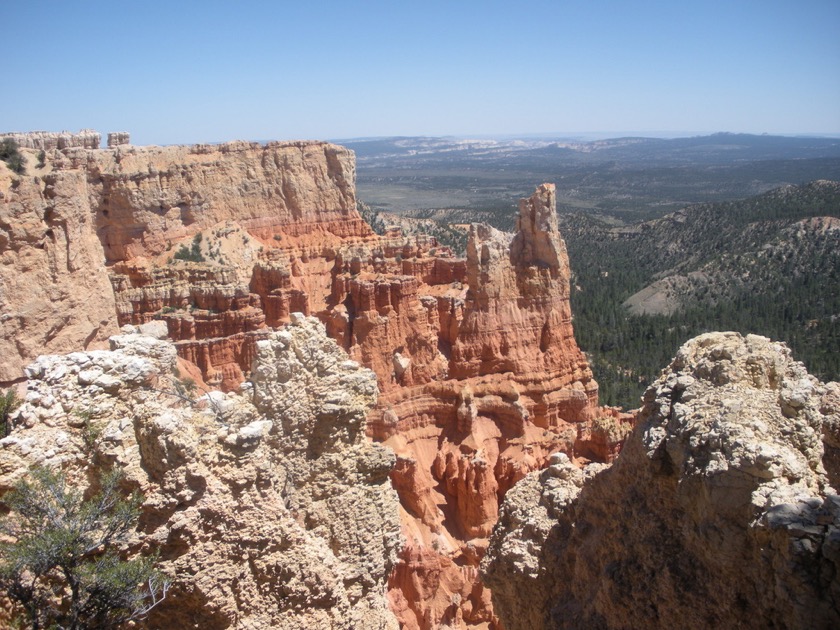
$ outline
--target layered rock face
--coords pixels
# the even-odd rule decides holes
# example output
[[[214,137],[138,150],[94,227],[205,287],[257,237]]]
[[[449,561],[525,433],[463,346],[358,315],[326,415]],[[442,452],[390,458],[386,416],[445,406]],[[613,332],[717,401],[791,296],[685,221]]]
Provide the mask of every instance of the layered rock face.
[[[557,225],[555,189],[553,184],[543,184],[531,197],[520,201],[516,234],[511,237],[488,226],[472,225],[468,243],[467,280],[470,289],[452,353],[451,376],[461,379],[499,373],[514,373],[526,388],[524,375],[532,382],[556,379],[548,388],[544,383],[537,384],[538,396],[550,390],[553,398],[539,406],[532,421],[539,426],[551,426],[560,421],[572,422],[590,419],[597,408],[597,387],[585,358],[574,340],[569,301],[570,272],[567,253]]]
[[[38,176],[15,177],[0,161],[0,321],[0,382],[8,383],[24,379],[23,368],[40,354],[65,352],[106,345],[108,337],[118,331],[113,294],[103,259],[102,248],[88,201],[89,185],[87,174],[82,170],[53,171],[49,166]],[[35,161],[33,155],[25,152],[31,164]]]
[[[533,196],[520,202],[519,232],[510,236],[486,226],[473,226],[469,236],[465,291],[420,298],[412,330],[437,329],[427,346],[406,337],[392,365],[382,369],[403,385],[399,388],[385,388],[379,407],[371,416],[369,433],[395,450],[398,460],[391,477],[404,507],[403,529],[407,544],[391,582],[391,596],[404,628],[420,628],[495,624],[489,592],[478,579],[478,566],[497,518],[499,502],[507,490],[528,473],[544,466],[551,452],[594,455],[600,437],[606,457],[617,445],[591,421],[606,415],[604,422],[621,426],[621,418],[597,407],[597,385],[573,337],[569,304],[569,268],[565,248],[557,228],[553,185],[542,185]],[[415,347],[426,353],[435,343],[440,356],[437,365],[424,357],[421,366],[441,365],[436,379],[434,372],[405,374],[414,365]],[[363,355],[369,332],[350,349]],[[392,331],[390,320],[382,325]],[[377,319],[372,313],[365,321]]]
[[[84,168],[95,182],[91,203],[107,261],[117,261],[164,253],[171,242],[232,219],[254,236],[267,239],[277,234],[293,238],[309,234],[315,239],[372,235],[370,227],[357,215],[355,197],[355,162],[350,151],[337,146],[319,142],[256,143],[233,142],[219,145],[152,147],[119,146],[115,149],[92,152],[66,152],[61,168]]]
[[[267,255],[263,267],[285,266],[293,278],[288,289],[313,294],[314,308],[323,308],[323,296],[329,294],[331,260],[338,245],[374,236],[355,210],[355,163],[351,151],[321,142],[257,143],[235,142],[216,146],[168,147],[137,147],[120,145],[107,149],[86,149],[87,143],[65,143],[46,153],[44,166],[36,167],[35,153],[24,148],[29,176],[17,176],[0,163],[0,268],[4,356],[9,357],[0,368],[0,383],[22,379],[24,366],[42,352],[62,352],[100,345],[124,323],[141,323],[161,314],[161,308],[212,308],[218,315],[232,299],[240,307],[242,297],[253,306],[262,289],[268,308],[284,312],[269,322],[288,321],[288,312],[303,309],[298,298],[278,286],[249,287],[257,260],[282,243],[284,254],[279,262]],[[199,342],[183,349],[185,359],[201,357],[211,385],[235,386],[250,367],[254,339],[240,339],[235,352],[213,329],[201,330],[194,336],[179,330],[176,339]],[[216,233],[226,244],[227,259],[213,258],[205,242],[206,265],[172,259],[182,241]],[[33,146],[46,146],[38,133],[25,135]],[[242,335],[255,326],[253,313],[246,315]],[[229,337],[233,322],[217,325]],[[197,299],[215,293],[219,298]],[[217,288],[221,277],[226,288]]]
[[[531,474],[508,493],[481,572],[492,589],[495,607],[507,628],[744,627],[837,627],[840,622],[840,500],[833,487],[839,479],[840,387],[837,383],[822,384],[808,374],[784,346],[762,337],[710,332],[686,343],[660,379],[646,392],[640,420],[613,466],[575,467],[560,453],[546,471]]]
[[[8,382],[22,376],[22,367],[45,347],[54,352],[95,347],[121,326],[160,323],[175,346],[181,369],[204,392],[215,388],[234,393],[247,378],[263,344],[297,312],[319,316],[329,334],[350,357],[373,371],[382,396],[368,418],[367,435],[398,453],[390,478],[399,495],[405,548],[390,579],[390,599],[401,623],[409,629],[496,624],[488,590],[479,581],[478,568],[505,492],[529,472],[542,468],[554,451],[609,462],[616,454],[629,424],[614,411],[597,408],[597,386],[573,336],[569,303],[569,264],[556,220],[554,186],[546,184],[520,203],[517,234],[510,235],[479,225],[471,227],[466,261],[428,237],[403,237],[398,228],[376,236],[356,212],[353,154],[322,142],[257,144],[236,142],[217,146],[73,148],[49,152],[36,177],[14,177],[6,171],[0,218],[4,286],[18,288],[4,291],[5,351],[21,358],[6,364]],[[31,285],[51,308],[32,309],[26,289]],[[67,224],[66,238],[55,228]]]
[[[145,623],[145,627],[226,628],[398,628],[397,621],[387,607],[384,586],[399,547],[398,499],[387,478],[394,458],[388,450],[365,439],[365,415],[377,399],[375,376],[346,357],[317,321],[298,316],[292,324],[258,343],[251,383],[238,394],[213,393],[191,402],[176,385],[174,348],[169,342],[130,333],[112,338],[112,351],[76,352],[66,356],[42,356],[29,369],[29,389],[12,434],[0,441],[0,488],[7,489],[32,465],[60,467],[82,489],[102,470],[117,466],[125,473],[126,490],[138,489],[144,498],[141,520],[130,553],[160,553],[160,569],[174,580],[170,592]]]

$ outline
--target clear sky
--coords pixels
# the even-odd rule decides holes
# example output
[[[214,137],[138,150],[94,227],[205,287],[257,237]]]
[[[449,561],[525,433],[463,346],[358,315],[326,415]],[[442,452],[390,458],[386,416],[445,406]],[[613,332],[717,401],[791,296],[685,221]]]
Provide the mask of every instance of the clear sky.
[[[309,1],[0,0],[3,64],[0,103],[0,131],[96,129],[103,132],[127,129],[137,145],[252,139],[343,138],[394,135],[483,135],[552,132],[618,132],[692,134],[722,131],[758,133],[840,133],[840,0],[579,0]]]

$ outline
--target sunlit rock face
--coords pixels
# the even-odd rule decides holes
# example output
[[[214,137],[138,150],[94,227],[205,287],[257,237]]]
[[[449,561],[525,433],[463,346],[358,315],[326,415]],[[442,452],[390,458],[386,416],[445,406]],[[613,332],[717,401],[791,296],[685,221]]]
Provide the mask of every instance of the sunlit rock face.
[[[121,145],[99,150],[99,139],[49,143],[50,134],[34,134],[28,143],[46,147],[43,167],[36,167],[36,150],[23,149],[31,175],[17,176],[0,163],[0,265],[3,355],[0,382],[22,379],[24,366],[39,354],[107,346],[107,338],[125,323],[143,323],[167,310],[194,308],[221,313],[258,307],[259,287],[253,293],[248,286],[261,253],[271,265],[270,249],[283,242],[287,251],[277,263],[295,271],[295,263],[329,283],[329,269],[318,263],[307,269],[310,253],[321,255],[340,243],[374,234],[355,209],[355,160],[351,151],[327,143],[309,142],[259,144],[240,142],[217,145],[142,147]],[[203,264],[173,258],[181,244],[189,245],[195,236],[203,237]],[[245,312],[220,325],[227,331],[254,329],[254,314]],[[297,299],[281,291],[271,299],[285,301],[286,312],[305,311]],[[230,333],[217,330],[195,331],[194,339],[214,339]],[[249,370],[250,354],[244,353],[238,365],[239,372]],[[209,366],[209,370],[235,372],[230,363]],[[291,289],[306,290],[305,281],[293,282]],[[283,287],[261,287],[269,293]]]
[[[445,376],[426,383],[414,380],[384,393],[369,425],[369,433],[396,451],[397,463],[391,477],[401,499],[406,546],[391,581],[391,599],[405,628],[459,627],[496,623],[488,589],[478,580],[478,567],[498,516],[499,503],[511,486],[532,471],[545,467],[550,455],[561,450],[573,457],[586,447],[586,455],[612,457],[625,432],[602,430],[608,424],[619,428],[624,423],[617,413],[597,407],[597,386],[573,335],[569,302],[569,267],[565,247],[557,228],[554,187],[546,184],[520,203],[517,234],[506,234],[484,225],[472,225],[468,238],[465,293],[430,310],[439,315],[437,340],[446,368]]]
[[[638,423],[612,467],[594,465],[580,470],[559,454],[546,471],[531,474],[508,493],[481,569],[485,582],[492,589],[495,609],[507,628],[745,627],[836,627],[840,621],[836,603],[840,594],[840,501],[833,486],[838,480],[840,389],[837,383],[822,384],[791,358],[789,348],[762,337],[710,332],[686,343],[657,382],[648,389]]]
[[[517,233],[505,234],[483,225],[471,226],[466,260],[426,236],[403,236],[398,228],[376,236],[356,211],[354,155],[346,149],[322,142],[256,143],[241,142],[183,147],[138,147],[113,141],[106,150],[72,146],[50,149],[36,177],[17,178],[0,163],[0,248],[3,288],[3,382],[24,379],[24,367],[39,354],[101,349],[120,326],[161,326],[174,345],[182,375],[194,381],[199,392],[216,389],[234,394],[250,378],[262,345],[299,313],[318,316],[328,333],[350,358],[372,370],[381,396],[367,416],[366,435],[398,454],[389,476],[400,497],[404,550],[390,578],[391,603],[405,627],[467,626],[495,623],[489,592],[478,579],[478,568],[505,492],[528,473],[544,467],[554,451],[605,461],[615,458],[628,425],[627,418],[597,406],[597,385],[573,335],[569,302],[569,263],[556,221],[554,185],[544,184],[520,203]]]
[[[159,553],[159,567],[173,582],[165,601],[153,610],[143,627],[264,628],[368,628],[397,630],[398,624],[386,601],[386,582],[400,546],[399,503],[388,477],[394,454],[364,437],[366,413],[376,403],[377,389],[374,374],[346,357],[317,320],[298,316],[292,325],[257,342],[251,384],[234,394],[216,392],[196,399],[177,384],[175,348],[167,341],[132,333],[111,338],[112,349],[40,357],[29,369],[29,389],[11,435],[0,441],[0,488],[8,489],[33,465],[58,467],[81,489],[113,465],[124,471],[126,490],[138,490],[143,498],[141,518],[127,553]]]
[[[0,384],[23,380],[25,366],[40,354],[68,352],[89,347],[106,347],[108,337],[118,331],[115,303],[88,198],[89,184],[87,174],[83,169],[52,170],[52,161],[49,157],[41,175],[16,176],[0,160],[0,314]],[[37,151],[23,149],[29,165],[35,163]],[[57,151],[51,151],[49,155],[62,155]]]

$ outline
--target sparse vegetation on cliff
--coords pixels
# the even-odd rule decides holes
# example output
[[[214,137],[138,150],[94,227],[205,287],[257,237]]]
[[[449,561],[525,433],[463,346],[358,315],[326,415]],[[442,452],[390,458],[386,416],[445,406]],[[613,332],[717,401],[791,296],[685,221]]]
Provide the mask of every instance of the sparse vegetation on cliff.
[[[380,215],[380,212],[376,209],[366,204],[361,201],[357,201],[357,209],[360,215],[370,226],[377,235],[384,235],[386,226]]]
[[[126,542],[137,521],[142,500],[137,493],[126,499],[119,490],[121,475],[116,470],[100,479],[101,490],[86,501],[80,491],[68,484],[63,474],[43,468],[31,470],[30,479],[21,480],[12,492],[3,499],[13,512],[5,521],[2,528],[15,542],[0,544],[0,588],[18,607],[19,620],[33,629],[60,628],[79,630],[83,628],[115,628],[128,621],[142,618],[165,597],[169,584],[154,568],[155,557],[126,560],[119,558],[117,547]]]
[[[18,397],[15,390],[12,388],[0,394],[0,436],[6,437],[11,432],[11,426],[10,417],[13,411],[20,405],[21,401]]]
[[[467,237],[466,231],[455,228],[445,221],[429,216],[416,216],[412,218],[385,213],[379,209],[368,205],[362,202],[357,202],[358,210],[361,216],[377,234],[384,235],[389,225],[396,225],[400,227],[404,235],[422,235],[434,237],[438,244],[450,248],[456,256],[465,256]]]
[[[205,258],[201,251],[202,233],[198,233],[194,236],[190,249],[185,245],[181,245],[178,251],[174,254],[174,258],[176,259],[194,262],[205,262]]]
[[[12,138],[5,138],[0,143],[0,160],[4,161],[11,170],[18,174],[25,174],[25,158],[19,151],[17,143]]]

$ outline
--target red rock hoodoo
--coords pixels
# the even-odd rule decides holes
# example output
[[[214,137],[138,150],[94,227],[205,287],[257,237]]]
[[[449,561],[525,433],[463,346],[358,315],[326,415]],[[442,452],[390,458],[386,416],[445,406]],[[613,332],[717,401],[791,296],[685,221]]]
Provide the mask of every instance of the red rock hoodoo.
[[[121,325],[163,320],[182,360],[197,366],[206,385],[230,390],[243,381],[257,353],[257,343],[296,312],[317,315],[349,356],[375,371],[381,395],[366,424],[369,437],[392,448],[398,458],[390,477],[401,498],[404,547],[388,591],[392,606],[405,628],[498,627],[487,591],[477,573],[504,494],[527,473],[544,467],[551,452],[613,459],[624,430],[616,412],[598,407],[597,383],[574,339],[569,301],[569,263],[557,226],[554,185],[544,184],[520,203],[516,234],[506,234],[484,225],[471,226],[466,261],[428,237],[403,237],[398,229],[376,236],[356,211],[354,155],[344,148],[320,142],[256,143],[235,142],[216,146],[145,147],[117,144],[107,149],[51,149],[37,181],[18,182],[0,165],[0,243],[4,339],[7,361],[0,379],[10,382],[22,377],[22,367],[45,348],[56,353],[100,342]],[[36,305],[25,289],[32,280],[39,286]]]
[[[431,330],[436,333],[425,345],[416,337],[404,336],[388,376],[403,387],[386,386],[368,425],[371,436],[391,447],[398,456],[392,479],[401,499],[406,546],[391,582],[392,605],[406,628],[429,628],[447,624],[457,626],[495,626],[489,592],[481,584],[476,573],[505,492],[529,472],[544,467],[551,452],[574,453],[578,435],[588,436],[594,419],[610,412],[597,408],[597,385],[573,335],[569,302],[569,266],[565,247],[557,228],[554,185],[543,184],[533,196],[520,202],[517,234],[509,235],[479,224],[471,227],[466,262],[466,286],[420,298],[428,316],[416,308],[413,331]],[[437,349],[438,376],[418,370],[405,374],[416,363],[428,368],[429,347]],[[376,343],[369,334],[350,349],[364,357],[384,352],[366,350],[366,344]],[[400,329],[386,321],[379,324],[387,330]],[[370,313],[364,321],[373,321],[378,313]]]

